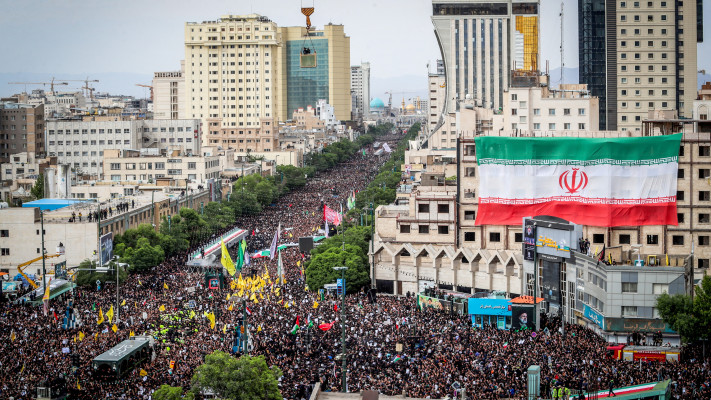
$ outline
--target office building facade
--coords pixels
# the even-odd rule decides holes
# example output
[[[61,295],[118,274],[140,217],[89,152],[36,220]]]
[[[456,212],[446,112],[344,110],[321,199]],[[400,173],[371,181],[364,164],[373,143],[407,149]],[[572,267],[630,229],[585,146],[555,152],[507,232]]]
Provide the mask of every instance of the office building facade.
[[[44,104],[35,105],[10,102],[2,102],[0,105],[0,163],[10,162],[10,156],[14,154],[28,152],[33,154],[38,157],[43,157],[45,153],[44,130]]]
[[[453,112],[458,108],[458,101],[468,98],[477,99],[477,104],[486,108],[499,109],[503,103],[503,91],[509,87],[509,74],[512,69],[537,70],[539,54],[539,1],[519,1],[508,3],[495,3],[467,0],[433,0],[433,21],[436,37],[443,57],[446,80],[446,96],[447,112]]]
[[[181,71],[155,72],[152,84],[153,115],[155,119],[185,119],[185,88],[184,61],[181,61]]]
[[[288,119],[294,111],[300,108],[315,107],[320,99],[326,99],[328,103],[334,107],[336,118],[340,120],[351,120],[351,78],[350,55],[350,37],[346,36],[343,25],[328,24],[321,30],[311,30],[307,36],[305,27],[279,27],[281,44],[277,49],[278,68],[277,79],[278,116],[280,121]],[[316,53],[316,67],[302,68],[300,61],[301,50],[307,48]]]
[[[650,110],[676,110],[680,117],[692,117],[692,102],[696,97],[697,43],[703,28],[703,21],[697,21],[697,2],[692,2],[657,0],[645,1],[611,0],[579,0],[579,83],[588,84],[593,96],[600,97],[600,129],[637,131]]]

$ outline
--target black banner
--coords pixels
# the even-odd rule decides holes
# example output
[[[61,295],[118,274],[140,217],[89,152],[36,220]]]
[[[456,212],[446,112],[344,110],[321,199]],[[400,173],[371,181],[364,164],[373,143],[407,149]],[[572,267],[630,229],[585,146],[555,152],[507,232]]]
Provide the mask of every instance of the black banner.
[[[533,220],[527,219],[525,221],[523,236],[523,250],[524,260],[530,261],[534,261],[534,254],[536,250],[535,245],[536,226],[534,224]]]
[[[561,263],[542,260],[542,282],[542,296],[547,302],[549,306],[554,306],[558,308],[560,307],[561,300],[560,291],[560,277]]]

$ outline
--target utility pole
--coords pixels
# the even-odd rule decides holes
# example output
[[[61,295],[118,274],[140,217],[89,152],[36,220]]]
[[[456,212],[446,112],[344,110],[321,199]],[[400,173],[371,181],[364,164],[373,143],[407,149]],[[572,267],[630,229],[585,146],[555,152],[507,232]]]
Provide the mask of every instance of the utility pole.
[[[243,298],[243,318],[241,332],[242,336],[243,348],[243,354],[248,354],[248,348],[247,317],[247,313],[246,298]]]
[[[346,335],[345,312],[345,296],[346,288],[345,275],[345,271],[348,267],[343,266],[339,267],[334,267],[334,270],[338,271],[339,269],[342,273],[342,293],[341,314],[341,318],[342,336],[341,341],[342,349],[341,358],[342,364],[341,368],[342,378],[342,390],[344,393],[347,392],[347,384],[346,375],[347,367],[346,344]]]
[[[43,282],[43,288],[47,291],[46,267],[45,257],[46,255],[44,236],[44,226],[43,222],[44,222],[43,216],[44,212],[40,209],[41,223],[41,232],[42,260]]]

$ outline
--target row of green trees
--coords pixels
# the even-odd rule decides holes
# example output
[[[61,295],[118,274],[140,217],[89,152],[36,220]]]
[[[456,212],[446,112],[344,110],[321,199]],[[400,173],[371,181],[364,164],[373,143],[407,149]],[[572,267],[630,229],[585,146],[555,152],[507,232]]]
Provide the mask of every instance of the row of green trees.
[[[289,165],[277,166],[276,175],[266,177],[256,174],[241,177],[234,182],[231,193],[226,200],[219,202],[210,202],[202,206],[199,211],[188,208],[181,208],[177,215],[163,218],[158,231],[150,224],[143,224],[114,238],[114,254],[119,257],[119,262],[127,264],[130,272],[148,271],[158,265],[168,257],[183,253],[215,232],[234,225],[239,217],[259,214],[263,209],[276,201],[279,197],[288,192],[303,187],[306,183],[308,178],[350,158],[363,147],[374,142],[376,137],[386,133],[391,129],[392,124],[369,129],[368,133],[360,136],[354,143],[345,139],[324,148],[322,152],[313,154],[306,158],[306,166],[300,168]],[[98,274],[90,271],[80,272],[81,282],[92,284]],[[91,269],[91,263],[87,260],[86,268]]]
[[[409,141],[415,138],[421,128],[419,123],[413,125],[391,154],[390,158],[381,168],[379,173],[369,184],[366,189],[356,193],[356,207],[350,210],[339,229],[339,234],[327,239],[311,251],[311,258],[306,264],[305,270],[307,286],[314,291],[322,287],[326,284],[333,283],[342,276],[340,271],[335,271],[332,267],[343,266],[348,268],[345,273],[347,292],[356,292],[369,285],[370,281],[369,271],[368,248],[372,233],[373,210],[379,206],[394,203],[396,196],[396,190],[401,180],[401,166],[404,160],[404,154]],[[378,129],[386,129],[391,130],[392,126],[381,125]]]

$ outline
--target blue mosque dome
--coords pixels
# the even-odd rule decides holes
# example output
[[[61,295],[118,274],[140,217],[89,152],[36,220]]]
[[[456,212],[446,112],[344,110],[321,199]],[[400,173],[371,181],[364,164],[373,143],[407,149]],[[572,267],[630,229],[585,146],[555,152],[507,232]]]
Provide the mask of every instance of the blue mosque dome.
[[[370,103],[370,108],[384,108],[384,103],[381,99],[377,98],[374,98]]]

